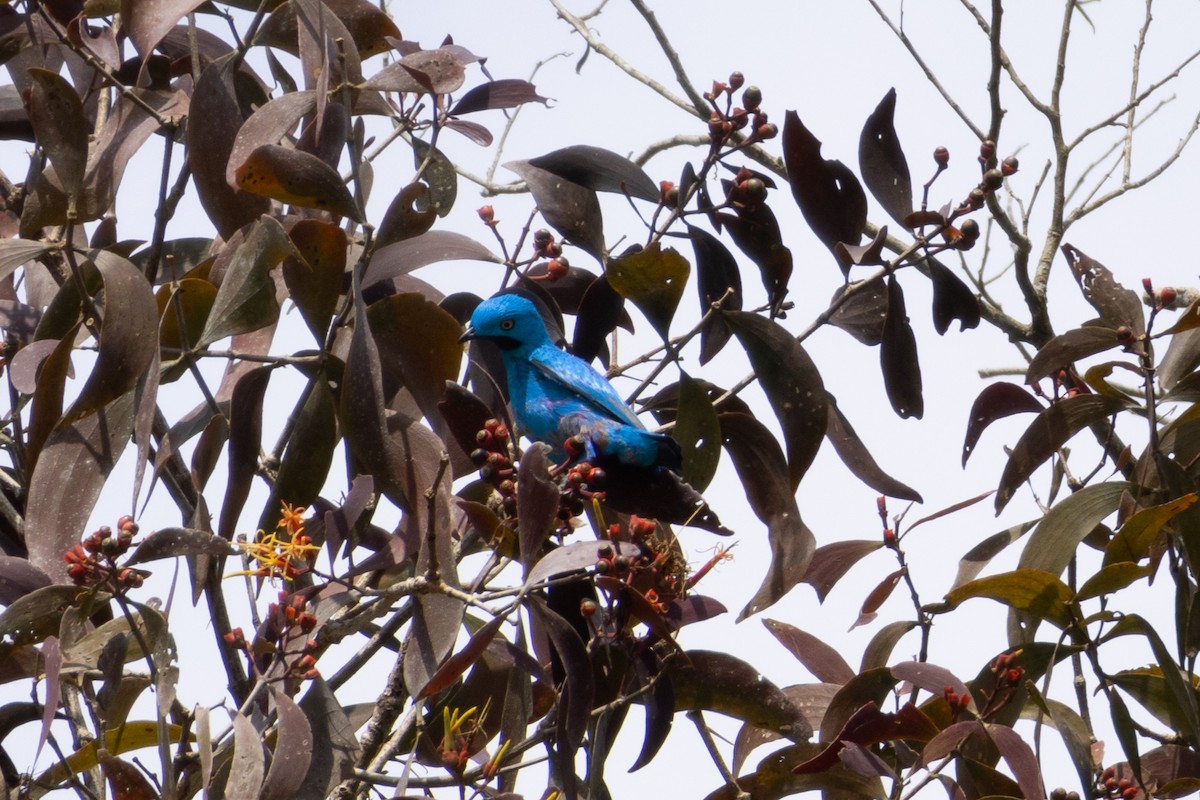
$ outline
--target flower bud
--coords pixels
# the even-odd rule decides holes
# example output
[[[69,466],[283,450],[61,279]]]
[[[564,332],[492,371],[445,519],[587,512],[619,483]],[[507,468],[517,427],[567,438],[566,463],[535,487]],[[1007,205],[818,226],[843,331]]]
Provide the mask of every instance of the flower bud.
[[[947,166],[949,162],[950,156],[948,149],[944,146],[940,146],[935,149],[933,155],[936,165],[943,168]]]
[[[728,77],[728,86],[730,90],[735,91],[741,88],[744,83],[744,75],[739,71],[735,71]]]

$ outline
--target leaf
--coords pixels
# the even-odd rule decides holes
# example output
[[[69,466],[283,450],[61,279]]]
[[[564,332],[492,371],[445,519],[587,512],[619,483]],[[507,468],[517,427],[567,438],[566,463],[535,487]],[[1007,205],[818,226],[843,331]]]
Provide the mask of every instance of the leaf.
[[[1145,324],[1142,304],[1137,294],[1117,283],[1107,268],[1070,244],[1064,244],[1061,248],[1085,298],[1096,310],[1107,327],[1116,328],[1127,326],[1134,332],[1135,339],[1145,333]]]
[[[787,450],[789,484],[793,493],[814,459],[827,430],[827,397],[819,371],[800,343],[778,324],[752,313],[730,311],[722,314],[744,348],[782,428]]]
[[[133,423],[133,393],[129,392],[95,413],[80,419],[58,425],[46,440],[30,482],[25,523],[25,533],[31,563],[59,581],[66,580],[66,565],[62,559],[63,554],[77,543],[106,480],[130,439]]]
[[[721,449],[721,428],[717,413],[708,394],[698,382],[685,373],[681,373],[679,384],[679,407],[672,436],[680,446],[683,461],[681,476],[685,482],[702,492],[709,486],[717,470]]]
[[[937,726],[911,702],[904,705],[895,714],[881,712],[875,702],[868,702],[853,714],[820,754],[797,766],[792,770],[798,774],[821,772],[827,770],[838,762],[838,754],[848,744],[869,745],[901,739],[922,742],[929,741],[938,734]]]
[[[993,558],[1038,524],[1039,520],[1032,520],[1009,528],[989,536],[969,550],[960,560],[957,574],[951,588],[954,589],[974,579]]]
[[[204,554],[215,556],[229,556],[238,552],[228,540],[207,531],[189,528],[164,528],[151,533],[134,549],[124,563],[129,566],[163,559]]]
[[[954,589],[946,595],[946,600],[952,607],[956,607],[966,600],[977,597],[986,597],[997,601],[1015,610],[1050,622],[1061,629],[1067,628],[1072,622],[1071,606],[1075,601],[1075,593],[1059,579],[1055,573],[1036,569],[1020,569],[1013,571],[977,579]]]
[[[88,133],[92,128],[87,119],[79,96],[67,80],[55,72],[39,68],[32,68],[27,71],[32,84],[29,91],[28,108],[29,120],[33,127],[37,142],[51,162],[64,191],[73,196],[82,208],[83,202],[81,194],[88,154]]]
[[[607,355],[606,338],[618,325],[624,312],[624,299],[612,287],[606,275],[602,275],[591,283],[580,301],[571,346],[572,352],[581,359],[589,362],[602,355]]]
[[[361,223],[366,221],[349,190],[336,171],[318,157],[302,151],[275,145],[262,145],[254,150],[236,169],[235,173],[238,187],[247,192],[303,207],[325,210],[337,216],[347,217]]]
[[[970,412],[963,448],[962,464],[965,468],[967,462],[984,430],[992,423],[999,419],[1019,413],[1039,413],[1045,409],[1025,388],[1012,383],[1001,381],[985,387],[976,398]]]
[[[279,309],[275,294],[275,285],[269,274],[292,250],[290,241],[280,223],[273,218],[264,216],[252,227],[233,252],[232,259],[221,281],[210,313],[196,346],[205,346],[223,338],[264,328],[278,320]]]
[[[309,682],[309,689],[298,705],[309,722],[313,743],[311,750],[312,756],[304,781],[293,797],[326,797],[342,781],[353,777],[355,765],[360,749],[355,733],[355,729],[331,690],[322,678]]]
[[[1111,594],[1126,588],[1141,578],[1146,577],[1153,574],[1153,568],[1129,562],[1118,562],[1103,567],[1084,582],[1077,592],[1077,599],[1081,602],[1086,600]]]
[[[437,148],[415,137],[412,141],[415,168],[424,168],[420,175],[429,188],[429,208],[440,217],[445,218],[453,208],[457,195],[457,187],[458,175],[452,162]]]
[[[365,87],[376,91],[442,95],[453,93],[461,87],[465,79],[465,63],[453,48],[444,47],[433,50],[420,50],[406,55],[398,61],[388,65],[366,81]]]
[[[595,191],[537,166],[530,161],[506,162],[505,167],[519,175],[527,183],[542,216],[546,223],[556,230],[568,241],[599,260],[603,258],[605,251],[602,212]]]
[[[155,800],[160,796],[140,770],[132,764],[104,753],[100,757],[100,767],[116,800]]]
[[[159,742],[160,728],[159,723],[150,720],[129,722],[105,730],[103,738],[91,741],[33,779],[36,784],[42,786],[54,786],[68,780],[72,775],[99,767],[102,754],[117,755],[134,750],[154,746]],[[183,735],[181,726],[163,723],[161,733],[169,743],[178,743]]]
[[[1005,507],[1017,489],[1043,463],[1053,455],[1078,432],[1089,425],[1101,421],[1127,407],[1127,403],[1115,398],[1096,395],[1079,395],[1060,400],[1042,411],[1026,430],[1013,448],[1001,477],[995,503],[997,514]]]
[[[242,109],[249,108],[251,99],[245,82],[236,79],[241,58],[235,53],[230,53],[205,67],[195,87],[191,102],[187,128],[188,135],[187,150],[197,192],[203,208],[221,236],[227,240],[238,230],[270,210],[269,199],[234,190],[225,180],[226,171],[238,132],[246,118]]]
[[[640,554],[641,550],[630,542],[608,542],[587,541],[568,544],[552,549],[544,556],[538,559],[525,578],[523,584],[524,588],[530,588],[556,575],[562,575],[576,572],[594,567],[600,559],[600,551],[604,549],[613,550],[616,556],[632,557]]]
[[[0,605],[9,606],[19,598],[51,583],[50,577],[42,571],[31,565],[27,559],[15,556],[0,555]]]
[[[497,615],[473,633],[470,639],[462,649],[443,662],[425,685],[414,693],[414,701],[419,701],[438,694],[446,690],[478,660],[494,638],[500,627],[506,620],[505,616]]]
[[[693,249],[701,313],[707,313],[712,303],[724,297],[727,293],[732,292],[723,307],[739,311],[742,307],[742,288],[740,272],[735,258],[720,240],[703,229],[688,224],[687,230]],[[701,345],[700,364],[705,364],[718,353],[729,339],[730,331],[720,317],[713,317],[701,331]]]
[[[607,507],[623,513],[636,514],[662,522],[698,528],[723,536],[732,535],[733,531],[725,527],[716,513],[696,489],[682,480],[679,475],[670,470],[623,465],[608,465],[605,470],[606,476],[603,483]]]
[[[1042,378],[1055,373],[1060,368],[1069,367],[1076,361],[1116,347],[1121,344],[1115,329],[1099,326],[1084,326],[1056,336],[1040,348],[1026,371],[1025,382],[1032,385]]]
[[[554,649],[562,663],[566,680],[559,698],[557,744],[559,753],[573,756],[582,743],[591,709],[595,690],[593,671],[584,644],[572,626],[534,595],[529,606],[543,625]]]
[[[1055,505],[1043,518],[1027,542],[1019,561],[1020,568],[1043,570],[1058,576],[1066,568],[1080,542],[1105,518],[1116,511],[1124,493],[1132,490],[1131,484],[1122,482],[1107,482],[1084,487]]]
[[[473,260],[499,264],[503,261],[482,244],[462,234],[443,230],[434,230],[416,237],[379,248],[373,255],[363,280],[364,288],[386,279],[405,274],[434,263],[453,260]]]
[[[1017,732],[1007,726],[989,723],[987,730],[1000,753],[1019,784],[1023,798],[1027,800],[1044,800],[1045,795],[1042,789],[1042,776],[1037,757],[1032,749]]]
[[[143,61],[149,58],[155,47],[182,19],[201,5],[203,0],[122,0],[120,7],[121,20],[129,20],[125,25],[126,32]]]
[[[279,523],[284,502],[296,507],[308,507],[318,500],[320,492],[326,481],[340,439],[337,424],[337,402],[327,374],[323,370],[313,377],[310,391],[301,406],[292,412],[295,427],[280,460],[276,478],[259,520],[258,529],[273,530]]]
[[[236,713],[231,721],[234,735],[234,750],[227,783],[225,787],[226,796],[233,798],[258,798],[264,775],[264,760],[263,749],[258,733],[250,719],[241,713]]]
[[[771,619],[764,619],[763,624],[784,647],[820,681],[827,683],[844,684],[854,677],[855,672],[835,649],[817,637],[789,624]]]
[[[685,658],[672,659],[665,669],[674,690],[676,711],[697,710],[715,711],[776,732],[794,741],[801,741],[811,737],[812,730],[802,713],[777,686],[768,680],[751,664],[725,652],[701,650],[688,650]]]
[[[347,251],[347,238],[341,228],[328,222],[314,219],[305,219],[296,223],[288,233],[295,251],[283,260],[282,274],[289,293],[318,344],[323,344],[328,327],[338,302],[345,275]]]
[[[294,91],[272,99],[255,110],[238,129],[225,168],[225,179],[231,188],[238,189],[237,168],[246,161],[257,148],[266,145],[278,145],[284,137],[295,131],[298,124],[307,116],[313,113],[317,105],[316,91]]]
[[[922,378],[915,338],[906,313],[903,293],[897,280],[892,276],[887,280],[888,305],[884,323],[880,354],[883,377],[889,400],[894,410],[902,419],[912,417],[919,419],[923,416]]]
[[[913,489],[888,475],[880,468],[839,408],[832,395],[827,395],[828,407],[826,436],[843,462],[853,474],[869,487],[880,493],[891,497],[918,502],[923,502],[921,495]]]
[[[52,249],[48,243],[37,241],[32,241],[16,238],[0,239],[0,279],[5,278],[21,266],[42,256]],[[6,328],[12,328],[8,320],[4,320]]]
[[[560,500],[560,489],[549,477],[550,464],[548,457],[549,447],[542,443],[536,443],[525,451],[518,466],[517,491],[518,526],[521,560],[527,578],[538,561],[543,545],[555,526]]]
[[[208,280],[187,278],[164,285],[159,290],[156,297],[158,311],[159,339],[161,348],[190,349],[198,341],[212,309],[217,293],[217,287]],[[165,353],[168,363],[177,361],[183,357],[178,353]]]
[[[392,374],[411,393],[422,413],[430,419],[436,418],[438,404],[445,395],[447,382],[454,382],[460,373],[463,349],[458,340],[462,333],[462,327],[449,313],[418,293],[399,293],[373,303],[366,310],[382,363],[386,365],[384,375]]]
[[[905,573],[905,569],[901,568],[884,577],[868,594],[863,603],[858,617],[855,622],[851,625],[850,630],[873,621],[876,617],[878,608],[888,599]]]
[[[832,252],[838,242],[853,245],[859,244],[866,222],[866,198],[860,183],[850,170],[839,161],[825,159],[820,155],[821,143],[802,123],[795,111],[787,111],[783,134],[784,159],[793,195],[806,221],[817,237]]]
[[[261,800],[289,800],[295,796],[303,781],[313,757],[313,736],[311,727],[304,713],[284,691],[274,691],[272,695],[275,701],[278,720],[277,735],[270,766],[262,786]]]
[[[669,337],[669,329],[690,272],[690,264],[673,248],[662,249],[660,243],[656,242],[643,249],[624,256],[609,259],[605,267],[605,275],[613,289],[638,307],[665,342]]]
[[[104,287],[104,318],[101,324],[99,352],[95,365],[79,395],[63,418],[63,424],[76,421],[92,413],[133,389],[146,370],[156,350],[157,310],[149,284],[131,263],[121,258],[105,259],[97,265]]]
[[[1185,676],[1176,664],[1174,656],[1168,649],[1153,626],[1138,614],[1127,614],[1102,638],[1100,643],[1107,642],[1120,636],[1133,634],[1143,636],[1149,643],[1155,659],[1162,671],[1165,682],[1177,710],[1182,716],[1184,724],[1179,727],[1192,744],[1200,740],[1200,705],[1195,688],[1189,678]]]
[[[862,176],[870,192],[891,217],[902,224],[904,219],[913,209],[912,188],[910,172],[894,126],[896,93],[893,87],[888,91],[867,120],[861,133],[859,145],[859,164]]]
[[[429,231],[436,219],[437,213],[432,205],[429,187],[422,182],[414,182],[402,188],[389,206],[380,224],[376,247],[382,247],[421,235]]]
[[[830,306],[837,305],[829,320],[830,324],[842,329],[862,343],[871,346],[879,345],[883,338],[883,328],[887,312],[887,293],[884,287],[877,281],[867,284],[860,281],[848,283],[838,288],[831,299]],[[850,294],[845,301],[840,300],[845,294]]]
[[[929,258],[928,262],[933,293],[933,304],[932,311],[934,326],[939,335],[944,335],[949,328],[951,322],[956,319],[960,321],[960,331],[976,328],[981,320],[981,312],[980,303],[974,292],[956,275],[934,258]]]
[[[888,236],[888,230],[886,225],[878,229],[872,241],[865,245],[850,245],[840,242],[835,245],[834,250],[835,256],[841,264],[852,266],[875,265],[881,265],[885,263],[883,252]]]
[[[659,202],[660,189],[641,168],[628,159],[613,152],[599,147],[584,145],[574,145],[528,160],[529,164],[571,182],[595,191],[627,195],[654,203]]]
[[[1043,698],[1035,691],[1030,693],[1047,714],[1050,723],[1059,733],[1083,786],[1090,785],[1093,779],[1095,764],[1091,749],[1092,735],[1087,724],[1078,713],[1063,703],[1049,698]],[[1031,712],[1036,710],[1031,704],[1027,709]]]
[[[816,591],[819,601],[823,603],[831,590],[857,562],[867,555],[880,549],[883,545],[882,540],[846,540],[823,545],[815,550],[808,572],[803,580],[812,585]]]
[[[329,18],[334,18],[352,41],[353,47],[348,49],[357,51],[356,58],[365,59],[392,49],[388,39],[400,40],[401,33],[391,16],[375,5],[365,0],[323,0],[322,5],[328,9]],[[295,10],[291,2],[283,2],[278,5],[263,26],[254,44],[265,44],[282,49],[295,55],[297,51],[298,28]],[[234,4],[249,11],[257,10],[258,5],[254,0],[241,4],[243,0]],[[343,31],[328,30],[325,36],[334,41]],[[322,22],[329,22],[323,14]],[[310,18],[315,15],[310,14],[302,15]],[[348,69],[348,72],[361,71]]]
[[[1151,547],[1159,537],[1162,528],[1179,514],[1193,505],[1199,497],[1193,492],[1163,504],[1141,509],[1128,518],[1106,546],[1103,563],[1105,567],[1122,562],[1138,561],[1147,555]]]
[[[907,633],[917,627],[918,622],[901,620],[887,624],[877,631],[864,650],[859,672],[865,672],[886,666],[892,657],[892,653],[899,642]]]
[[[793,257],[790,249],[783,244],[779,223],[768,205],[764,204],[740,208],[737,216],[726,213],[717,213],[715,225],[723,225],[733,239],[738,248],[750,258],[759,269],[762,284],[767,293],[773,319],[781,315],[788,290],[788,283],[793,271]]]
[[[760,422],[750,415],[726,412],[719,415],[723,442],[746,492],[747,500],[758,518],[767,525],[772,557],[771,565],[758,590],[739,615],[739,621],[775,603],[806,576],[815,550],[815,538],[800,517],[794,494],[784,477],[785,465],[782,452],[772,436]]]
[[[535,86],[527,81],[516,79],[498,79],[476,86],[464,93],[449,110],[450,116],[459,116],[484,110],[513,108],[529,102],[539,102],[545,105],[549,105],[549,99],[538,95]]]
[[[0,637],[7,641],[4,648],[21,646],[38,643],[59,632],[64,611],[74,605],[81,590],[73,585],[53,584],[36,589],[12,601],[0,614]]]

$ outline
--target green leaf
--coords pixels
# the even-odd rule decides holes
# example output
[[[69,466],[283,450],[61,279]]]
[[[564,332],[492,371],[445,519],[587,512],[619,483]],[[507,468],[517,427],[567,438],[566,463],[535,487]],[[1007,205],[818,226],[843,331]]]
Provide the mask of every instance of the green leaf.
[[[1189,740],[1193,747],[1200,741],[1200,706],[1195,688],[1190,680],[1186,678],[1155,629],[1139,615],[1127,614],[1102,638],[1101,644],[1124,635],[1139,635],[1145,637],[1150,645],[1158,666],[1161,670],[1172,700],[1184,723],[1178,728]]]
[[[993,599],[1016,610],[1050,622],[1061,628],[1065,628],[1072,623],[1071,605],[1074,600],[1074,592],[1053,573],[1032,569],[1019,569],[1014,571],[978,579],[955,589],[946,595],[947,602],[956,607],[967,599],[982,597]]]
[[[1141,578],[1152,574],[1153,570],[1152,566],[1144,566],[1129,562],[1118,562],[1105,565],[1082,585],[1077,592],[1077,600],[1082,601],[1113,593],[1125,588]]]
[[[676,710],[712,710],[775,731],[795,741],[806,739],[813,733],[802,713],[775,684],[766,679],[756,667],[730,654],[718,651],[692,650],[686,653],[687,658],[672,659],[666,669],[674,690]]]
[[[1040,569],[1058,576],[1065,569],[1081,541],[1105,518],[1116,510],[1124,493],[1132,489],[1132,484],[1121,482],[1107,482],[1086,487],[1071,495],[1050,509],[1029,538],[1021,555],[1018,566],[1023,569]]]
[[[1197,493],[1191,493],[1161,505],[1142,509],[1129,518],[1109,542],[1105,549],[1104,566],[1127,561],[1137,561],[1145,557],[1157,538],[1164,525],[1180,513],[1194,504],[1197,499]]]
[[[1096,395],[1077,395],[1060,401],[1041,412],[1026,430],[1013,449],[1001,478],[995,501],[997,515],[1005,506],[1019,487],[1043,463],[1084,427],[1100,421],[1128,407],[1127,403],[1115,398]]]
[[[669,339],[669,328],[690,274],[690,263],[674,249],[664,249],[656,242],[646,248],[628,255],[610,259],[605,267],[605,274],[614,290],[637,306],[664,340]]]
[[[698,382],[684,372],[679,381],[679,407],[672,435],[680,446],[683,455],[682,478],[702,493],[710,485],[719,463],[722,443],[721,428],[716,411],[708,394]]]
[[[723,316],[743,346],[782,428],[786,445],[789,480],[793,493],[812,462],[826,433],[828,416],[827,395],[818,369],[800,343],[787,331],[775,322],[749,312],[724,312]]]

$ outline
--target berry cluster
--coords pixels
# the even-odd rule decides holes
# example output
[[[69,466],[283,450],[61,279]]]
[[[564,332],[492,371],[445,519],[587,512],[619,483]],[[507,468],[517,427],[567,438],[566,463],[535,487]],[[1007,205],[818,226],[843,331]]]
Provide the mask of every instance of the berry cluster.
[[[985,694],[983,706],[979,713],[980,719],[986,719],[1011,702],[1025,679],[1025,669],[1015,662],[1023,651],[1019,649],[998,656],[989,668],[995,682]]]
[[[566,522],[583,513],[585,505],[594,501],[604,502],[605,494],[603,487],[606,475],[603,469],[585,461],[570,465],[563,476],[559,513],[559,521]],[[567,448],[572,457],[577,457],[576,449],[582,452],[582,437],[576,436],[566,442]]]
[[[545,273],[530,277],[535,280],[545,280],[554,281],[568,274],[570,266],[568,259],[563,255],[561,243],[557,241],[547,229],[540,229],[534,232],[532,245],[535,259],[540,258],[548,259],[545,265],[546,269]]]
[[[471,452],[470,457],[473,463],[479,467],[479,474],[481,479],[494,487],[500,496],[504,513],[511,518],[517,515],[516,496],[516,472],[511,456],[509,431],[503,423],[495,419],[488,419],[484,424],[484,428],[476,433],[476,442],[479,446]]]
[[[277,601],[269,605],[267,614],[252,644],[247,642],[242,628],[234,628],[223,636],[224,641],[231,646],[244,651],[252,670],[261,675],[266,675],[277,658],[281,668],[271,679],[296,683],[317,678],[320,674],[316,668],[317,642],[306,637],[315,630],[318,621],[315,615],[306,610],[307,600],[303,595],[280,591]],[[296,649],[294,643],[301,640],[302,644]]]
[[[943,688],[943,695],[950,709],[952,714],[956,717],[967,709],[970,704],[972,699],[969,693],[959,695],[952,686],[947,684]]]
[[[1093,791],[1093,797],[1097,800],[1134,800],[1138,795],[1140,790],[1136,783],[1128,777],[1118,777],[1118,770],[1111,766],[1104,769]],[[1051,793],[1052,800],[1059,800]]]
[[[68,565],[68,575],[77,586],[97,586],[105,584],[114,591],[119,592],[140,587],[147,573],[127,567],[117,567],[116,560],[127,552],[139,530],[138,526],[129,515],[119,518],[116,533],[109,526],[102,526],[64,554],[63,559]]]
[[[741,96],[742,106],[733,107],[733,94],[745,84],[743,73],[733,72],[727,82],[713,81],[711,92],[705,92],[703,96],[713,107],[708,123],[711,144],[716,149],[727,143],[734,134],[750,126],[742,145],[774,138],[778,133],[778,127],[769,121],[767,113],[761,110],[762,92],[757,86],[747,86]]]
[[[1062,787],[1057,787],[1050,792],[1050,800],[1080,800],[1080,796],[1078,792],[1072,791],[1068,791]]]

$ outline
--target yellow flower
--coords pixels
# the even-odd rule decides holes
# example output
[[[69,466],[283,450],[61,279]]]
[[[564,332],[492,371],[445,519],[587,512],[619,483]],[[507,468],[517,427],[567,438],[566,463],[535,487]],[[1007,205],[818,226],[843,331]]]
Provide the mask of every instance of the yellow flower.
[[[225,577],[250,575],[266,578],[279,578],[291,582],[309,566],[319,549],[303,531],[303,507],[295,507],[283,502],[282,516],[274,532],[267,534],[260,530],[253,542],[246,541],[238,543],[250,559],[257,563],[257,568],[229,573]]]

